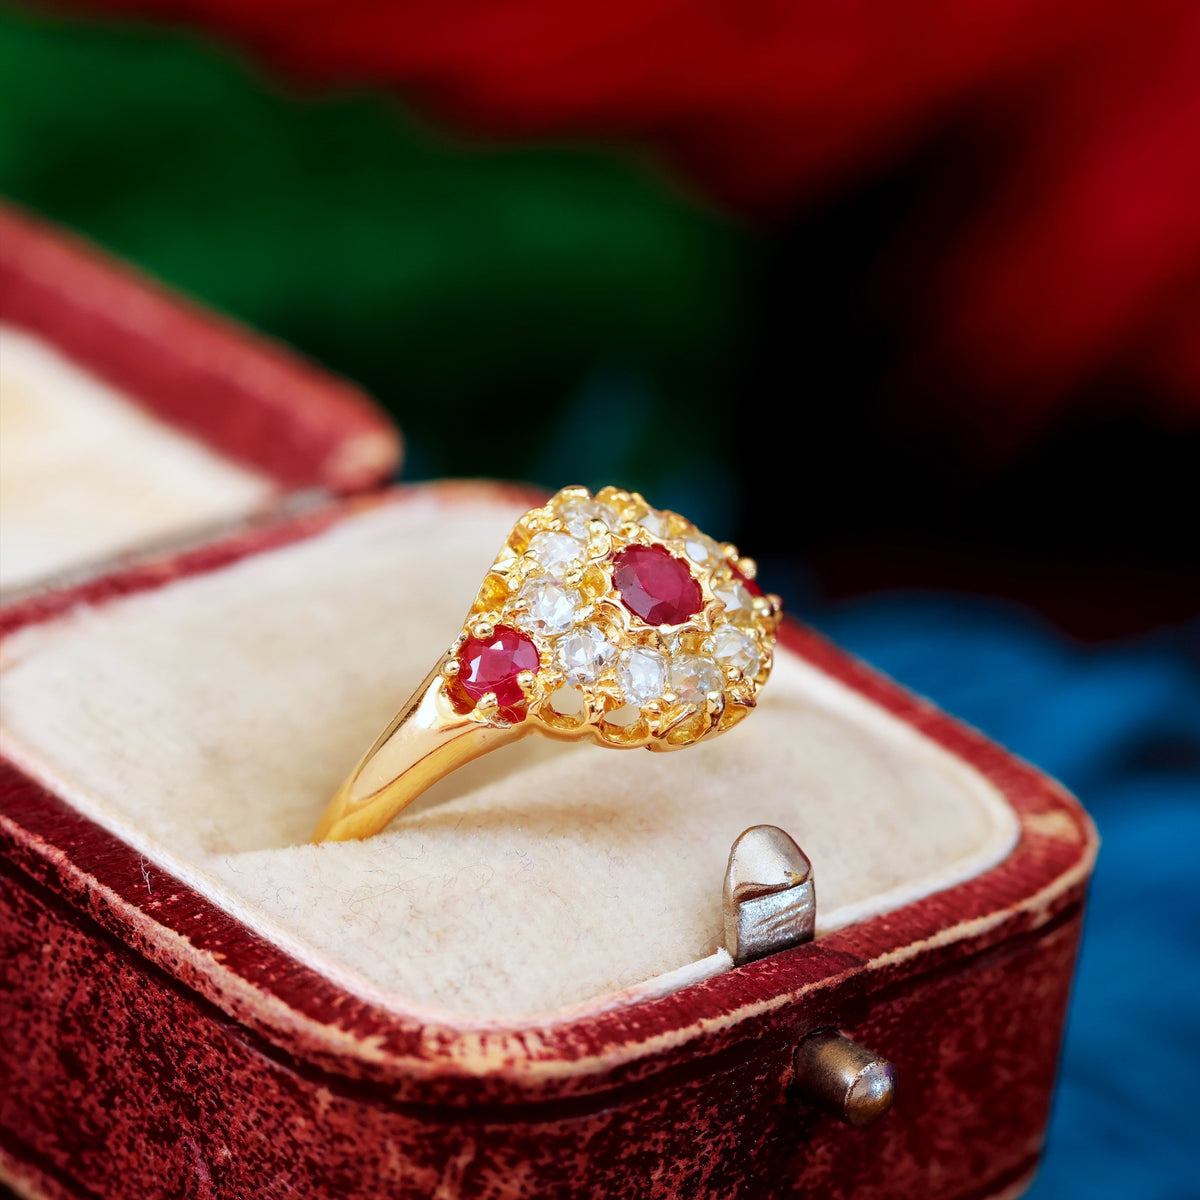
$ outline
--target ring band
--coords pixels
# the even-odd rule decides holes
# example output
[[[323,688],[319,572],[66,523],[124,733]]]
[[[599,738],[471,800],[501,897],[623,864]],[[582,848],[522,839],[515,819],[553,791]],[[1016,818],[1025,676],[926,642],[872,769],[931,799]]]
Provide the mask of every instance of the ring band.
[[[587,739],[609,748],[683,749],[731,729],[752,710],[771,670],[782,602],[758,588],[754,561],[709,538],[679,514],[652,509],[639,494],[606,487],[595,495],[573,486],[520,517],[484,580],[461,633],[332,798],[312,841],[361,839],[379,832],[426,789],[458,767],[508,742],[536,733],[561,739]]]

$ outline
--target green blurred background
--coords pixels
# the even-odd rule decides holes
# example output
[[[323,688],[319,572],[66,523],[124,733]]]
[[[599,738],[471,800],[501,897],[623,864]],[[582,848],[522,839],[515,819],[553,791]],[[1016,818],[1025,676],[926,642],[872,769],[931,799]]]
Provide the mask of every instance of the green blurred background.
[[[389,409],[408,437],[407,478],[479,474],[524,478],[547,484],[624,482],[728,535],[736,521],[736,489],[730,485],[724,402],[758,240],[748,229],[707,208],[634,154],[613,148],[483,146],[450,141],[384,95],[292,95],[235,54],[185,34],[8,12],[0,16],[0,189],[20,203],[86,234],[160,278],[284,340],[367,387]]]
[[[306,93],[220,43],[182,30],[0,8],[0,192],[361,383],[390,411],[408,439],[404,476],[494,475],[547,485],[620,483],[755,551],[788,601],[862,594],[888,587],[946,587],[1019,599],[1088,638],[1178,621],[1200,605],[1194,550],[1171,518],[1186,508],[1200,431],[1185,435],[1150,422],[1127,405],[1074,402],[1027,442],[1010,441],[1005,408],[986,410],[969,432],[974,396],[963,388],[933,404],[904,387],[904,365],[922,325],[926,267],[943,238],[911,241],[911,219],[975,153],[973,136],[931,138],[921,152],[758,222],[716,208],[642,148],[577,141],[570,144],[485,144],[432,127],[385,91]]]

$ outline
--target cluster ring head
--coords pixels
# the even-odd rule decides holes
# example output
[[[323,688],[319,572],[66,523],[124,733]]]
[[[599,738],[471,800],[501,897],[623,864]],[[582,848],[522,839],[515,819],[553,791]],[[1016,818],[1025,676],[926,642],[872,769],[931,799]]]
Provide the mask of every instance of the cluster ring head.
[[[603,745],[667,750],[685,747],[729,729],[749,714],[770,674],[782,607],[778,596],[763,594],[756,582],[757,565],[729,543],[718,544],[677,513],[652,508],[639,493],[608,487],[593,495],[584,488],[570,486],[519,519],[485,579],[460,634],[442,666],[445,699],[459,713],[479,722],[504,726],[528,720],[555,737],[589,737]]]

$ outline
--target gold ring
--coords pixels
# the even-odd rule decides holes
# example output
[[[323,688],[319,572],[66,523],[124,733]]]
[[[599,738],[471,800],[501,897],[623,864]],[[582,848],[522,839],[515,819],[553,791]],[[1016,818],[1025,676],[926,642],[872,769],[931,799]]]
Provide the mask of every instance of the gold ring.
[[[488,751],[534,732],[560,739],[588,738],[603,747],[672,750],[688,747],[731,729],[752,710],[771,670],[782,602],[755,584],[756,565],[730,544],[719,544],[676,513],[654,509],[639,495],[607,486],[592,497],[585,488],[569,487],[519,519],[485,578],[460,634],[339,789],[314,833],[313,842],[373,836],[438,779]]]

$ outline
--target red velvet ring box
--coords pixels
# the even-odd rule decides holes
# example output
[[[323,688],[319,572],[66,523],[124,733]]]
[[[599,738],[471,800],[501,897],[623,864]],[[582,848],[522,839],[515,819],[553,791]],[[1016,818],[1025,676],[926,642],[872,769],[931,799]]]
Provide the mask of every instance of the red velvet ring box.
[[[31,490],[1,530],[13,542],[18,588],[0,614],[0,1176],[23,1197],[76,1198],[840,1197],[956,1200],[1017,1195],[1034,1170],[1043,1136],[1095,837],[1082,809],[1053,781],[796,624],[788,625],[758,712],[726,737],[672,756],[527,740],[455,772],[375,839],[313,846],[306,839],[336,784],[453,636],[485,570],[527,497],[493,483],[378,490],[395,442],[360,395],[102,262],[93,253],[8,214],[2,226],[4,417],[48,426],[16,468]],[[731,841],[759,822],[784,827],[813,859],[817,901],[817,940],[735,968],[723,945],[722,880]],[[859,1130],[812,1106],[795,1085],[794,1048],[809,1031],[832,1026],[895,1065],[897,1100],[886,1118]],[[79,537],[54,509],[54,471],[95,492],[95,530]],[[280,511],[299,490],[309,497],[301,512]]]

